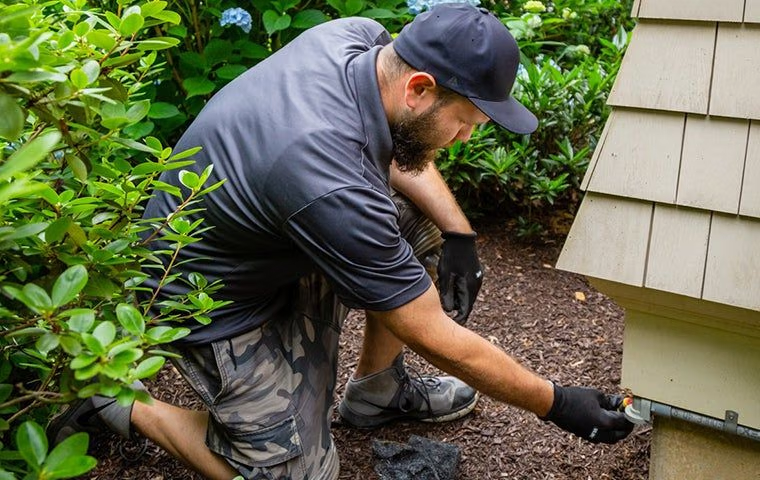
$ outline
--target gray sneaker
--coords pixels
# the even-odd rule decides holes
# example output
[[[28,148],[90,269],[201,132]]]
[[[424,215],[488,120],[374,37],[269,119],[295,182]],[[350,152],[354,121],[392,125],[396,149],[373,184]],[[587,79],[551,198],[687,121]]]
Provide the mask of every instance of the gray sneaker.
[[[344,396],[339,406],[338,411],[343,421],[357,428],[374,428],[395,420],[412,419],[427,422],[447,422],[463,417],[473,410],[478,400],[478,392],[457,378],[449,376],[438,377],[417,375],[413,378],[409,376],[403,362],[403,354],[400,354],[389,368],[358,380],[351,378],[347,384]]]
[[[51,445],[56,445],[75,433],[81,432],[94,433],[104,432],[110,430],[129,440],[132,436],[131,425],[130,421],[132,406],[126,407],[121,406],[114,398],[96,396],[80,400],[64,406],[62,410],[52,418],[47,429],[48,438]],[[141,382],[137,381],[131,385],[135,389],[146,390]]]

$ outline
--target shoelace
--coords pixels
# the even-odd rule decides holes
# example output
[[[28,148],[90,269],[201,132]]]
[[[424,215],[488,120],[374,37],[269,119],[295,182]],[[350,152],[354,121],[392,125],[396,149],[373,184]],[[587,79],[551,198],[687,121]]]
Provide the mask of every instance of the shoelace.
[[[415,401],[418,395],[427,406],[427,412],[431,417],[433,414],[429,393],[429,389],[437,389],[441,383],[438,377],[422,376],[417,370],[410,366],[406,366],[404,373],[401,379],[401,386],[402,392],[399,397],[398,408],[403,412],[408,412],[415,408],[419,403]],[[413,374],[415,378],[410,377],[409,372]]]

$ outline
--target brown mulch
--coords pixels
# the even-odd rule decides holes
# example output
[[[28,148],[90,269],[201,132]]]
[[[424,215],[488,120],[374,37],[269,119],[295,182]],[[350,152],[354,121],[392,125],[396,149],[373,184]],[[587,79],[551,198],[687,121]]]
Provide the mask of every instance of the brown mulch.
[[[503,348],[521,362],[541,375],[564,384],[581,384],[619,393],[623,327],[623,314],[620,308],[594,289],[580,276],[553,269],[563,240],[546,240],[533,244],[520,243],[510,236],[508,225],[479,225],[478,247],[485,273],[485,281],[468,327]],[[460,448],[459,479],[646,480],[648,473],[650,431],[639,426],[630,437],[616,445],[595,445],[584,442],[528,413],[483,397],[472,415],[448,424],[397,423],[374,431],[361,431],[336,425],[334,433],[341,460],[341,479],[375,479],[371,438],[405,442],[414,434],[453,444]],[[138,446],[105,436],[93,438],[93,454],[99,459],[99,467],[86,478],[92,479],[153,480],[200,479],[153,444],[147,443],[147,452],[135,461],[125,460]],[[191,408],[200,408],[199,401],[172,369],[166,367],[149,386],[152,394],[162,400]],[[362,336],[362,316],[356,311],[346,322],[341,342],[338,399],[342,392],[342,386],[356,364]],[[406,361],[423,373],[435,373],[435,369],[410,352]]]

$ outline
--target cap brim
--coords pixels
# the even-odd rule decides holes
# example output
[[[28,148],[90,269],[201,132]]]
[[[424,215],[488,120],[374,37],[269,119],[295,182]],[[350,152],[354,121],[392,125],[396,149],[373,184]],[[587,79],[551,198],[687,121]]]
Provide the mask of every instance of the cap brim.
[[[508,130],[520,134],[529,134],[536,130],[538,125],[538,121],[535,115],[513,97],[510,96],[506,101],[487,101],[474,98],[470,98],[473,104],[477,107],[493,121]]]

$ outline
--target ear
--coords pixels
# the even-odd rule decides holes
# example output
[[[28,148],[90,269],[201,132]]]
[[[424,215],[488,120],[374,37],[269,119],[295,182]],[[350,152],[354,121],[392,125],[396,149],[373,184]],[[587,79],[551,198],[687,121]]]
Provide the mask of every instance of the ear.
[[[436,82],[433,76],[425,72],[415,72],[409,76],[405,84],[404,99],[407,107],[413,111],[417,110],[422,111],[426,110],[429,106],[433,104],[436,96],[435,91]]]

